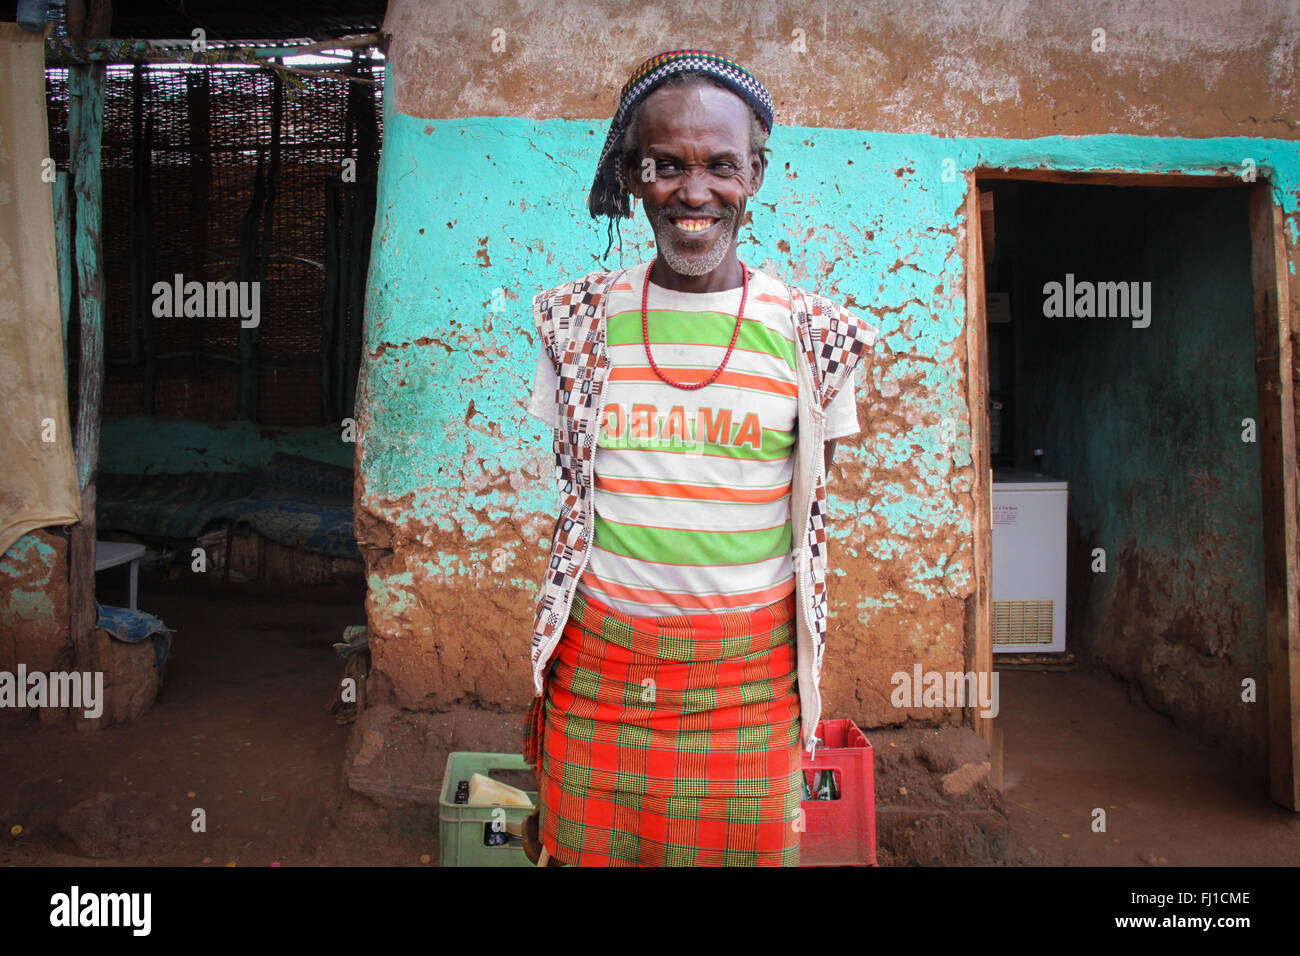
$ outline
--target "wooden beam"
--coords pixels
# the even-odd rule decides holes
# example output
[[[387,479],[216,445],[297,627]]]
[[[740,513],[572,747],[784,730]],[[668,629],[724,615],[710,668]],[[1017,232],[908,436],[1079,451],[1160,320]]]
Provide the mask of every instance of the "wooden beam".
[[[983,245],[982,252],[983,261],[985,269],[996,259],[996,241],[994,195],[992,191],[980,191],[980,225]]]
[[[238,274],[240,282],[259,281],[258,254],[258,230],[265,193],[265,173],[263,151],[259,149],[249,205],[241,221]],[[249,329],[243,328],[241,323],[238,342],[239,372],[237,416],[242,419],[252,418],[256,410],[257,358],[253,344],[248,336]]]
[[[384,38],[381,34],[376,32],[357,36],[319,41],[314,43],[299,47],[281,48],[280,55],[301,55],[337,49],[352,49],[372,47],[381,47],[384,43]]]
[[[354,409],[349,403],[350,361],[352,330],[358,320],[354,311],[356,298],[356,263],[358,227],[357,223],[360,204],[360,182],[345,185],[343,192],[342,229],[340,285],[341,293],[337,304],[339,344],[336,360],[336,404],[339,417],[351,417]]]
[[[261,219],[260,252],[255,252],[253,281],[260,283],[261,291],[260,304],[264,311],[268,305],[266,282],[270,268],[276,195],[280,176],[284,86],[283,78],[277,74],[272,77],[270,154],[261,205],[257,208]],[[240,418],[259,419],[260,381],[258,363],[260,325],[245,328],[242,324],[239,333],[240,373],[239,412]]]
[[[66,0],[64,13],[65,19],[65,28],[69,38],[74,44],[83,45],[86,35],[87,0]]]
[[[91,0],[87,16],[85,38],[97,40],[107,38],[111,32],[112,10],[112,0]]]
[[[153,415],[156,409],[157,351],[157,331],[152,309],[152,280],[154,276],[156,259],[152,212],[152,157],[154,137],[154,117],[151,111],[144,122],[144,139],[140,149],[139,190],[135,198],[135,207],[138,211],[138,236],[140,240],[140,293],[143,306],[139,314],[143,355],[142,403],[143,413]]]
[[[104,65],[72,67],[69,77],[69,132],[76,204],[75,255],[79,301],[80,345],[75,452],[81,500],[81,521],[72,527],[70,539],[70,636],[73,644],[74,666],[77,671],[101,671],[94,650],[93,631],[97,622],[95,584],[96,485],[98,465],[103,379],[103,324],[105,291],[102,264],[102,205],[101,152],[104,94]],[[98,727],[100,722],[77,718],[80,724]]]
[[[72,244],[73,240],[72,219],[71,176],[66,173],[60,173],[52,185],[56,247],[56,254],[62,334],[65,362],[65,377],[71,366],[69,351],[69,332],[72,297],[72,288],[74,272]]]
[[[354,416],[357,383],[361,361],[364,307],[372,234],[376,209],[380,138],[376,104],[372,92],[362,87],[349,87],[349,141],[355,136],[357,167],[357,177],[353,194],[354,215],[352,231],[349,322],[345,325],[340,412],[345,417]],[[368,72],[371,62],[368,56],[363,59],[359,53],[354,53],[353,73]]]
[[[1242,181],[1240,168],[1224,166],[1212,174],[1160,173],[1136,173],[1120,170],[1075,171],[1041,168],[978,167],[973,171],[978,180],[1029,180],[1068,184],[1173,187],[1220,188],[1244,188],[1247,184]]]
[[[280,73],[313,77],[321,77],[352,82],[372,86],[379,86],[379,81],[370,78],[353,75],[335,68],[324,67],[313,69],[307,69],[275,63],[276,64],[266,64]]]
[[[202,52],[195,52],[186,47],[160,51],[150,47],[145,41],[116,40],[93,43],[73,44],[62,38],[54,37],[47,42],[46,62],[52,66],[84,65],[88,63],[119,64],[185,64],[203,66],[218,64],[262,70],[271,70],[284,77],[317,77],[376,87],[382,82],[371,77],[358,75],[350,69],[352,63],[321,64],[311,68],[287,66],[281,60],[284,55],[296,55],[294,48],[270,49],[236,46],[210,48]],[[294,79],[294,87],[301,87],[301,81]]]
[[[203,53],[193,51],[189,39],[164,43],[127,38],[75,41],[73,5],[77,0],[69,0],[67,19],[70,39],[54,36],[47,37],[46,48],[47,63],[53,65],[69,65],[96,62],[120,64],[162,62],[175,63],[252,63],[258,60],[273,60],[285,57],[319,54],[329,50],[386,49],[388,38],[379,33],[317,42],[300,46],[265,47],[211,40]],[[321,65],[320,69],[329,70],[329,65]]]
[[[974,171],[967,173],[967,195],[965,205],[965,263],[966,345],[968,413],[970,422],[970,454],[973,472],[972,484],[974,569],[974,592],[968,600],[965,649],[967,670],[978,674],[993,674],[991,582],[992,540],[992,479],[988,423],[987,331],[985,309],[984,247],[979,186]],[[987,743],[999,769],[1001,736],[994,733],[994,718],[982,717],[978,705],[966,708],[965,719]]]
[[[130,363],[134,371],[140,360],[141,345],[142,313],[148,310],[149,273],[145,271],[145,255],[147,251],[147,242],[141,231],[143,214],[142,199],[147,195],[148,183],[147,161],[143,155],[146,78],[143,65],[136,64],[132,71],[132,110],[131,163],[132,183],[128,235],[129,294],[130,298],[128,327]],[[151,413],[152,409],[145,405],[145,413]]]
[[[190,133],[189,146],[190,180],[188,226],[192,253],[186,267],[196,281],[208,281],[209,240],[211,211],[211,188],[213,161],[211,146],[211,86],[209,69],[188,72],[185,79],[187,119]],[[205,339],[207,323],[194,323],[191,331],[190,346],[193,351],[201,351],[207,344]],[[197,363],[190,365],[190,374],[197,380],[199,367]]]
[[[1297,462],[1292,343],[1290,331],[1289,272],[1281,212],[1268,182],[1256,183],[1250,193],[1251,266],[1256,339],[1256,368],[1264,534],[1269,777],[1271,799],[1292,810],[1300,810],[1300,578],[1297,525],[1296,480]]]
[[[321,329],[320,370],[321,415],[324,422],[335,422],[340,416],[337,411],[338,403],[333,392],[337,374],[333,364],[337,362],[340,348],[338,310],[340,279],[339,232],[341,183],[328,180],[325,185],[324,228],[325,269]]]

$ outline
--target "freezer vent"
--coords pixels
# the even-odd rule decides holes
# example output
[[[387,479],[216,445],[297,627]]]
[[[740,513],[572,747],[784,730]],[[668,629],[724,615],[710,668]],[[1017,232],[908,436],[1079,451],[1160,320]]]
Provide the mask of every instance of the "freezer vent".
[[[993,645],[1049,645],[1053,643],[1054,599],[1040,600],[994,600],[993,605]]]

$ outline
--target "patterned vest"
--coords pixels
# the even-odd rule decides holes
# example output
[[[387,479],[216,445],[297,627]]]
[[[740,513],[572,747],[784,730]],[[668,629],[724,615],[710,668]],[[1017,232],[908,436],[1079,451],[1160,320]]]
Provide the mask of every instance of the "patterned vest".
[[[545,669],[563,632],[578,580],[587,562],[594,532],[593,457],[605,410],[606,386],[610,365],[606,352],[605,307],[609,290],[627,270],[597,272],[537,294],[533,301],[534,320],[557,373],[558,426],[553,433],[556,475],[561,498],[559,515],[553,530],[550,557],[537,600],[531,647],[535,695],[543,694]],[[805,745],[815,749],[814,731],[821,712],[819,688],[827,618],[826,492],[823,471],[824,412],[843,385],[851,385],[854,367],[878,337],[879,329],[816,294],[787,285],[799,344],[799,434],[791,503],[794,563],[796,578],[799,681]]]

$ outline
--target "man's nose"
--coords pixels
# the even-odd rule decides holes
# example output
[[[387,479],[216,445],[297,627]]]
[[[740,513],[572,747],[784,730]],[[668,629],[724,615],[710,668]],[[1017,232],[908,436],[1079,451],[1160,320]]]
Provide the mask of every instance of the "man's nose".
[[[701,168],[689,168],[684,171],[681,184],[678,191],[680,200],[686,205],[701,206],[709,202],[711,195],[707,170]]]

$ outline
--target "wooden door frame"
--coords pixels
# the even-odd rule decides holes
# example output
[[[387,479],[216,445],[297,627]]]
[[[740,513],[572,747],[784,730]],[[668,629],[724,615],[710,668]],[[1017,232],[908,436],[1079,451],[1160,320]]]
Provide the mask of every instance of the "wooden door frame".
[[[1038,168],[978,167],[966,172],[965,231],[967,394],[971,428],[974,570],[975,588],[966,605],[966,661],[969,671],[991,673],[993,668],[991,577],[992,478],[987,407],[988,397],[987,339],[979,184],[991,180],[1033,180],[1060,183],[1162,187],[1248,188],[1252,292],[1255,323],[1257,400],[1265,570],[1269,778],[1271,799],[1292,811],[1300,810],[1300,533],[1297,529],[1297,469],[1289,266],[1281,207],[1274,200],[1271,182],[1263,175],[1253,184],[1244,183],[1235,171],[1215,175],[1149,174],[1104,170],[1081,172]],[[964,719],[990,746],[996,771],[1001,771],[1001,735],[991,718],[981,717],[978,708],[968,707]]]
[[[973,507],[972,530],[974,546],[974,592],[967,598],[965,663],[968,671],[991,683],[993,670],[992,640],[991,561],[992,480],[989,441],[987,332],[985,320],[985,279],[979,191],[975,169],[967,173],[967,194],[965,204],[965,278],[967,386],[972,466],[975,472],[972,488]],[[982,716],[980,706],[967,706],[964,718],[989,746],[994,768],[993,784],[1001,788],[1001,739],[995,739],[995,719]]]
[[[1261,463],[1267,628],[1268,759],[1271,799],[1292,810],[1300,810],[1300,639],[1297,635],[1298,600],[1296,471],[1297,466],[1289,272],[1281,208],[1273,201],[1271,183],[1262,180],[1253,186],[1249,196],[1253,301],[1256,333],[1256,371],[1259,421],[1257,434]]]

